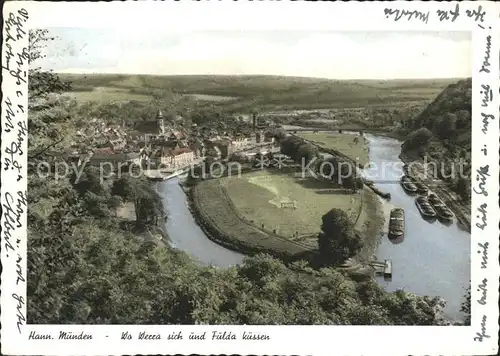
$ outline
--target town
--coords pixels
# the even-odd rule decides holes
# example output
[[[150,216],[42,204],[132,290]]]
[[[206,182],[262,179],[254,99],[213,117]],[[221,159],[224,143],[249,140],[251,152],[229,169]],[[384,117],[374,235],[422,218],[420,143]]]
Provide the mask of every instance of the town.
[[[227,131],[218,130],[212,127],[194,124],[189,128],[179,127],[173,122],[166,120],[160,109],[155,118],[143,126],[151,129],[146,133],[133,132],[125,125],[110,125],[101,119],[91,119],[88,124],[78,129],[75,136],[79,142],[74,142],[70,148],[62,154],[64,158],[71,162],[87,163],[92,166],[100,167],[104,165],[114,171],[125,170],[134,165],[147,169],[145,175],[154,180],[162,180],[170,175],[202,162],[207,158],[217,161],[226,161],[233,155],[243,152],[246,157],[253,158],[259,153],[267,153],[270,147],[275,146],[275,138],[268,129],[278,129],[279,125],[269,124],[269,121],[260,120],[254,112],[251,123],[239,122],[239,126]],[[182,117],[178,116],[175,121],[183,121]]]

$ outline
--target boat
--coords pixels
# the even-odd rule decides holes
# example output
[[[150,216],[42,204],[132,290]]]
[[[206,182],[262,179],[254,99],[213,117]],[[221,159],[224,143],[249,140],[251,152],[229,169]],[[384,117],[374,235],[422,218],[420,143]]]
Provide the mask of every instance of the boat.
[[[453,212],[450,210],[438,196],[434,194],[430,194],[428,198],[429,201],[432,206],[436,212],[437,216],[440,220],[447,221],[452,221],[454,216]]]
[[[423,218],[432,219],[432,218],[436,218],[437,214],[436,212],[426,197],[421,196],[416,198],[415,202],[417,207]]]
[[[404,234],[405,225],[404,214],[404,210],[401,208],[395,208],[391,210],[390,215],[389,226],[389,230],[388,234],[389,238],[399,238],[403,236]]]
[[[164,177],[156,176],[152,176],[154,177],[150,177],[148,178],[152,181],[164,181],[165,179]]]
[[[420,182],[415,181],[413,182],[417,189],[417,193],[425,195],[428,193],[428,189],[427,186]]]
[[[444,203],[436,194],[432,193],[428,195],[428,199],[429,201],[433,206],[436,205],[444,204]]]
[[[404,190],[408,193],[416,193],[418,189],[417,188],[410,177],[406,176],[403,176],[401,179],[401,184]]]

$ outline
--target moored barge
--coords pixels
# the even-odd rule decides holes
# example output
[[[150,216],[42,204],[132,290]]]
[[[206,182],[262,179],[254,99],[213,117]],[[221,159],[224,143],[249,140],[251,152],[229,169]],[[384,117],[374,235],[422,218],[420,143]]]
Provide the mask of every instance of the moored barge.
[[[413,182],[417,189],[417,193],[424,195],[427,195],[428,191],[428,190],[427,186],[420,182],[415,181]]]
[[[395,208],[390,211],[389,229],[388,234],[389,238],[400,238],[404,236],[405,225],[404,214],[404,210],[401,208]]]
[[[416,198],[415,202],[418,209],[424,219],[431,219],[436,218],[437,214],[435,210],[429,202],[427,198],[421,196]]]
[[[436,212],[437,216],[440,220],[447,221],[452,221],[454,216],[453,212],[450,210],[438,196],[434,194],[430,194],[428,198],[429,201],[432,206]]]
[[[416,193],[418,189],[410,177],[406,176],[403,176],[401,179],[401,184],[403,188],[406,192],[411,194]]]

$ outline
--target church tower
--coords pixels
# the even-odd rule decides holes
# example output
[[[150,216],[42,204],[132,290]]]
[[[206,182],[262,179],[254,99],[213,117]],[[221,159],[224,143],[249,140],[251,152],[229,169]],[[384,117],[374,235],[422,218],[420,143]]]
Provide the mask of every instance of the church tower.
[[[159,130],[159,134],[162,135],[164,135],[165,134],[164,119],[163,115],[161,111],[162,110],[159,110],[157,116],[157,122]]]

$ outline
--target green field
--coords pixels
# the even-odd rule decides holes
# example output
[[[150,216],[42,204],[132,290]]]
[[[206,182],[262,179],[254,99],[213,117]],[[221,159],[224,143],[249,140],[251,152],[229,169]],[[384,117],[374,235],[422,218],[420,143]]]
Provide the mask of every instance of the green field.
[[[233,239],[244,239],[255,245],[266,245],[266,248],[287,250],[292,246],[285,241],[298,243],[313,249],[317,249],[317,235],[320,231],[321,221],[322,216],[332,208],[340,208],[346,211],[354,223],[357,219],[361,209],[361,193],[352,194],[341,188],[335,188],[331,183],[319,181],[313,178],[304,178],[275,171],[256,171],[237,177],[226,177],[221,179],[205,181],[196,187],[196,198],[198,208],[202,210],[204,215],[223,233]],[[291,203],[295,202],[295,207],[282,207],[281,203]]]
[[[333,207],[344,209],[354,221],[359,213],[360,205],[360,194],[345,194],[344,189],[334,189],[331,183],[317,180],[311,177],[307,178],[295,177],[289,174],[282,174],[278,172],[270,173],[266,171],[258,171],[243,175],[241,178],[230,177],[222,179],[220,183],[226,190],[239,215],[259,227],[263,225],[266,230],[276,230],[278,234],[290,238],[295,234],[302,235],[318,234],[320,230],[321,217]],[[280,203],[291,203],[295,202],[296,208],[282,208]]]
[[[235,111],[255,108],[259,110],[333,108],[352,108],[357,107],[413,104],[420,101],[431,102],[444,87],[457,80],[373,81],[343,81],[313,78],[267,76],[212,76],[208,75],[164,76],[97,74],[61,74],[62,79],[72,82],[74,91],[87,100],[104,100],[93,92],[95,87],[107,88],[105,98],[115,98],[130,95],[130,98],[120,100],[133,100],[134,95],[147,95],[153,92],[158,95],[164,93],[185,95],[196,101],[207,101],[207,105],[222,105],[225,109]],[[139,96],[137,100],[144,100],[144,96]],[[111,88],[118,89],[116,94]]]
[[[296,135],[312,142],[327,149],[333,149],[341,153],[364,166],[369,163],[368,146],[363,136],[348,134],[343,134],[331,132],[320,132],[315,133],[311,132],[297,132]]]
[[[65,95],[74,99],[78,101],[87,101],[103,103],[111,102],[130,101],[149,101],[153,99],[153,97],[149,95],[133,93],[128,90],[123,88],[107,87],[97,87],[92,90],[84,90],[80,91],[76,90],[64,93]]]

